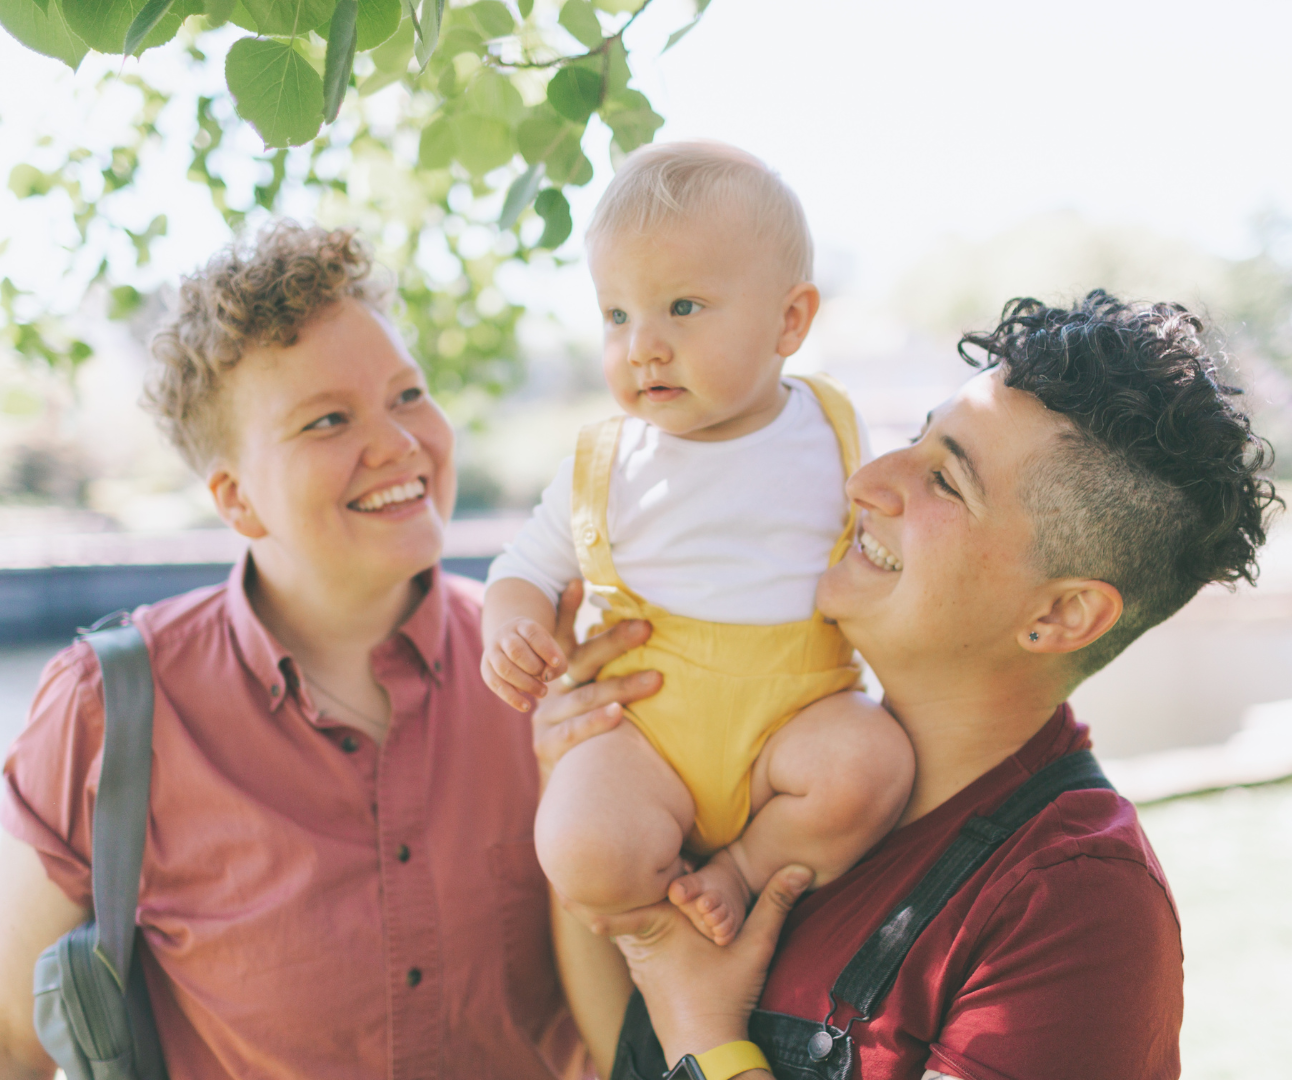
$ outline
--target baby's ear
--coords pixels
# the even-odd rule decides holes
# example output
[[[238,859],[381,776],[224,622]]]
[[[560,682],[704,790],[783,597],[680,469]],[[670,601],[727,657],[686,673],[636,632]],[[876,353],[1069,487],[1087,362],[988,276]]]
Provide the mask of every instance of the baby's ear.
[[[800,282],[787,293],[783,304],[782,330],[776,353],[787,358],[798,350],[807,336],[821,303],[820,292],[812,282]]]

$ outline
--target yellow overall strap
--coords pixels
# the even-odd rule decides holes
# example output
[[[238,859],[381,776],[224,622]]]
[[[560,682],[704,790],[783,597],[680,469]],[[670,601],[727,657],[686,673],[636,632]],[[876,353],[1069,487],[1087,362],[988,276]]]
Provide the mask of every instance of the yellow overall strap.
[[[579,434],[573,474],[571,526],[573,539],[582,573],[587,580],[598,586],[623,587],[614,568],[608,536],[607,507],[611,474],[624,417],[620,416],[582,427]]]
[[[855,409],[841,384],[829,375],[820,373],[800,377],[813,391],[839,442],[845,480],[861,466],[860,438]],[[832,566],[841,559],[853,542],[856,525],[856,509],[850,502],[846,525],[831,554],[829,562]]]

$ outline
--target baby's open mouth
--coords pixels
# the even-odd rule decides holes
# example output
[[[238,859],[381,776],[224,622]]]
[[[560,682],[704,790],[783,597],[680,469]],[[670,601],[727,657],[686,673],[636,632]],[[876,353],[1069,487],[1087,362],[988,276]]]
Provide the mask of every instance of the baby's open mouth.
[[[867,532],[862,531],[859,538],[859,545],[863,553],[873,564],[882,569],[898,572],[903,569],[903,563],[886,548]]]
[[[364,512],[374,512],[389,506],[423,499],[426,492],[426,484],[423,478],[418,479],[372,492],[348,504],[349,508]]]

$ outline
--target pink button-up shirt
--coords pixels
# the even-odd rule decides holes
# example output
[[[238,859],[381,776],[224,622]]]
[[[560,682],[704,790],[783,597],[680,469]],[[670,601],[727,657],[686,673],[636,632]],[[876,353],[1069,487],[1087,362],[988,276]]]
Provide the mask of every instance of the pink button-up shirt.
[[[480,677],[479,585],[432,571],[430,592],[399,632],[372,652],[372,668],[392,704],[391,726],[383,745],[319,713],[295,663],[258,620],[244,592],[245,557],[226,583],[139,609],[134,618],[150,649],[156,694],[150,810],[138,910],[145,970],[170,1074],[176,1080],[261,1077],[522,1080],[581,1071],[581,1054],[559,992],[549,943],[547,892],[531,839],[538,785],[528,720],[488,692]],[[86,643],[58,653],[45,670],[28,722],[5,762],[0,823],[39,852],[50,876],[78,905],[91,906],[91,829],[103,741],[103,696],[97,660]]]

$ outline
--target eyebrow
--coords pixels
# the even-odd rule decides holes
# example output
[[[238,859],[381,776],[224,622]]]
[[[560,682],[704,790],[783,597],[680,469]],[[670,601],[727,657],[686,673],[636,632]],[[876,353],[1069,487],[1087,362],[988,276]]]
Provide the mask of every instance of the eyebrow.
[[[960,462],[970,481],[976,489],[979,497],[986,501],[986,492],[984,484],[972,458],[967,451],[959,442],[949,435],[943,435],[940,440],[947,450]]]

